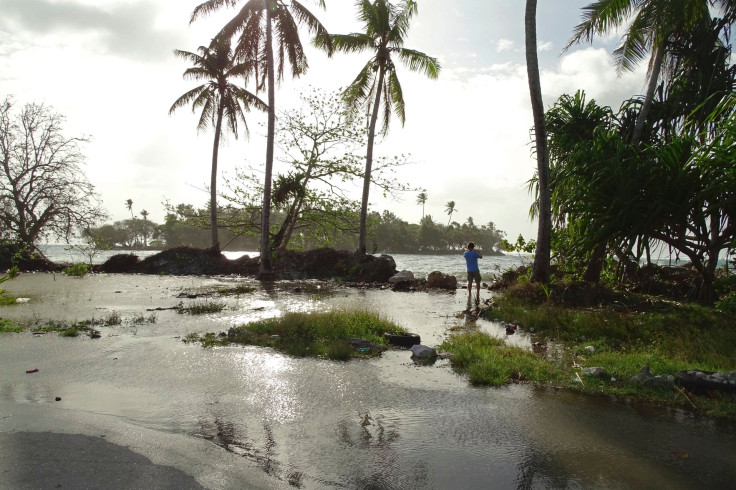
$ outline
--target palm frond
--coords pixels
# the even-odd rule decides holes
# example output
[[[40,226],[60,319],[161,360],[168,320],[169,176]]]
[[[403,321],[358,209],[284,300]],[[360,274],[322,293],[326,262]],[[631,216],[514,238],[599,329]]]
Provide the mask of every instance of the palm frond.
[[[398,55],[399,59],[408,66],[411,71],[417,71],[422,72],[431,79],[437,79],[441,68],[437,59],[429,56],[421,52],[405,48],[399,50]]]
[[[329,33],[319,20],[307,9],[299,2],[295,0],[292,0],[291,7],[293,14],[296,19],[297,23],[306,25],[309,31],[310,32],[316,34],[312,44],[319,45],[328,52],[329,56],[332,52],[332,42]],[[320,0],[320,4],[322,8],[326,8],[323,0]]]
[[[373,41],[371,37],[362,33],[353,33],[344,35],[338,34],[334,34],[330,36],[334,51],[339,51],[347,53],[352,53],[364,51],[364,50],[373,48]]]
[[[191,101],[198,97],[201,92],[207,89],[207,84],[203,84],[190,90],[178,98],[172,105],[169,111],[170,116],[176,109],[188,105]]]
[[[583,41],[592,42],[595,35],[599,35],[622,25],[631,15],[635,7],[640,2],[629,0],[599,0],[582,8],[582,22],[575,27],[572,36],[562,51],[567,51],[572,45]]]
[[[375,78],[375,72],[373,69],[373,59],[366,64],[353,81],[343,92],[343,99],[349,107],[357,107],[363,104],[372,91],[370,89],[373,85]]]
[[[403,126],[406,118],[405,113],[405,101],[404,101],[402,88],[395,70],[393,70],[388,75],[388,81],[387,86],[390,93],[390,99],[394,108],[393,112],[397,115]]]

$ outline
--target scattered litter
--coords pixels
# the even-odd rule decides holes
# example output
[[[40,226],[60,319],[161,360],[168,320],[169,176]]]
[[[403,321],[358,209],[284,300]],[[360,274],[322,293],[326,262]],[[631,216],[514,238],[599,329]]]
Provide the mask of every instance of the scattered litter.
[[[26,373],[30,374],[39,372],[39,369],[35,368],[34,369],[28,370],[26,370]]]
[[[62,400],[62,398],[57,396],[56,398],[55,396],[55,401],[57,401],[57,402]]]
[[[16,303],[26,303],[30,301],[30,298],[17,298],[16,301]]]

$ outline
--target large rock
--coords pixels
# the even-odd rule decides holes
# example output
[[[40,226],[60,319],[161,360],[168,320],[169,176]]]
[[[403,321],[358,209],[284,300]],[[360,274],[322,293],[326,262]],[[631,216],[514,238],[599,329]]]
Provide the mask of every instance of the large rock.
[[[673,376],[653,375],[650,371],[649,366],[644,366],[641,371],[632,377],[631,380],[639,384],[641,387],[660,390],[667,390],[673,387],[675,379]]]
[[[433,271],[428,274],[427,279],[427,288],[453,289],[457,289],[457,278],[451,275],[445,274],[439,271]]]
[[[437,351],[434,349],[425,345],[417,344],[418,345],[413,345],[410,349],[412,353],[412,358],[423,359],[432,359],[437,357]]]
[[[582,374],[599,378],[603,378],[607,377],[607,373],[604,367],[598,366],[593,367],[587,367],[582,369]]]
[[[395,284],[401,282],[408,282],[413,280],[414,276],[413,272],[407,270],[403,270],[388,279],[388,283]]]

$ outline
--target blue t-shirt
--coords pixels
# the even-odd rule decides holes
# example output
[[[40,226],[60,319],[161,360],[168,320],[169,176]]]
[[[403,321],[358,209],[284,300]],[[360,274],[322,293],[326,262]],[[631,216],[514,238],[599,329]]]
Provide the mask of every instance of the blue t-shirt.
[[[467,267],[467,272],[472,272],[479,271],[478,260],[480,258],[480,254],[474,250],[469,250],[464,253],[464,257],[466,261]]]

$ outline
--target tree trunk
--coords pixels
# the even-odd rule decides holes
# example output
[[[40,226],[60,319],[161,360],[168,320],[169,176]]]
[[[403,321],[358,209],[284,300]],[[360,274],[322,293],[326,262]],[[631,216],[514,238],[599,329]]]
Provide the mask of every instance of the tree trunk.
[[[271,260],[270,233],[270,214],[272,179],[272,173],[274,149],[275,125],[275,95],[274,64],[272,42],[272,25],[271,16],[268,6],[268,0],[264,0],[264,6],[266,10],[266,43],[268,99],[267,143],[265,169],[263,202],[262,207],[261,233],[260,261],[258,279],[264,281],[273,281],[274,275]]]
[[[551,243],[551,199],[549,185],[549,168],[547,152],[546,132],[537,53],[536,22],[536,0],[527,0],[525,15],[525,42],[528,79],[534,122],[539,190],[539,202],[537,242],[531,280],[548,284],[550,277]]]
[[[385,66],[379,67],[379,78],[376,87],[376,94],[369,127],[367,147],[366,164],[360,216],[360,225],[358,255],[366,255],[367,227],[367,222],[368,202],[371,179],[374,140],[381,95],[385,73]]]
[[[222,93],[220,99],[218,106],[218,111],[214,138],[211,170],[210,199],[211,240],[211,248],[216,251],[220,251],[220,247],[218,234],[217,217],[217,172],[219,145],[224,107],[222,104]]]
[[[581,279],[584,281],[592,283],[598,283],[600,280],[607,246],[603,243],[598,245],[594,250],[589,260]]]
[[[665,48],[662,46],[658,48],[654,54],[654,59],[645,97],[640,111],[637,118],[631,140],[631,144],[635,146],[640,142],[646,120],[651,107],[665,53]]]

